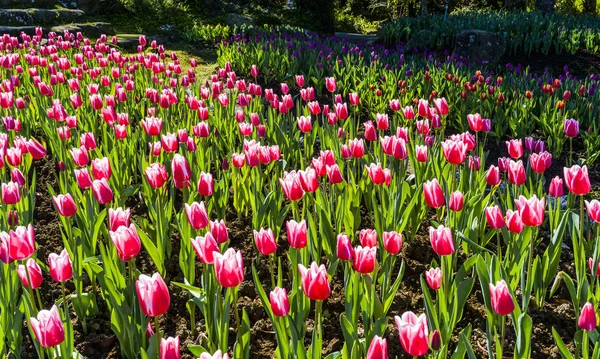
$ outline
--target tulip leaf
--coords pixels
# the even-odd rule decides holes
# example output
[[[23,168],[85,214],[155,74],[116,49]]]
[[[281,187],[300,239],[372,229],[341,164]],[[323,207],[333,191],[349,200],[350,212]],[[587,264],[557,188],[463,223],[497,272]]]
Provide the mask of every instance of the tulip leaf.
[[[193,344],[189,344],[187,347],[190,352],[191,353],[196,357],[200,357],[204,352],[208,352],[208,350],[201,345]]]
[[[532,325],[532,321],[531,317],[527,313],[523,313],[518,319],[516,344],[515,346],[519,358],[526,358],[530,357],[531,347]]]
[[[572,355],[562,339],[554,327],[552,327],[552,334],[555,342],[559,350],[560,354],[563,359],[573,359],[573,355]]]

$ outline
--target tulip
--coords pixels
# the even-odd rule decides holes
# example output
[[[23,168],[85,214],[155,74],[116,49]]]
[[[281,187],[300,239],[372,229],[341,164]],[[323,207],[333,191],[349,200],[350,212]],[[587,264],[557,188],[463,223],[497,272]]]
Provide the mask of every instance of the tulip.
[[[489,226],[494,229],[500,229],[504,227],[505,226],[504,217],[503,217],[501,209],[497,206],[490,206],[492,207],[487,207],[485,210],[486,215],[486,219]]]
[[[377,136],[374,125],[372,121],[368,121],[363,124],[365,130],[364,135],[365,139],[372,142],[377,140]]]
[[[128,208],[124,210],[120,207],[115,210],[109,207],[109,229],[112,231],[116,231],[120,226],[124,226],[128,227],[130,223],[130,209]]]
[[[306,222],[307,221],[303,220],[299,223],[294,220],[289,220],[291,221],[286,222],[287,235],[290,246],[297,249],[303,249],[307,244],[307,227]]]
[[[413,312],[408,311],[403,314],[402,317],[396,316],[394,317],[398,330],[400,342],[404,350],[410,355],[416,357],[425,355],[429,349],[428,344],[428,338],[429,334],[427,320],[425,314],[421,314],[418,318]]]
[[[12,147],[7,149],[6,158],[6,162],[12,166],[16,167],[21,165],[22,161],[22,152],[21,148],[17,147]]]
[[[356,271],[362,274],[369,274],[373,272],[375,267],[376,259],[376,253],[377,247],[365,247],[359,246],[354,249],[353,266]]]
[[[335,78],[331,77],[326,77],[326,87],[329,92],[335,92],[337,88],[337,86]]]
[[[326,166],[327,176],[329,180],[332,184],[337,184],[343,182],[344,180],[341,174],[341,172],[337,164],[334,164],[330,166],[328,165]]]
[[[570,168],[564,168],[564,179],[566,184],[569,191],[575,195],[585,195],[589,193],[591,189],[591,185],[588,173],[587,165],[582,167],[574,165]]]
[[[433,101],[437,111],[440,116],[444,116],[448,114],[449,110],[449,107],[447,102],[445,98],[437,98]]]
[[[467,144],[459,140],[455,141],[450,139],[445,140],[447,141],[442,142],[442,147],[444,155],[446,159],[450,164],[457,165],[462,163],[465,161],[467,152]]]
[[[168,133],[165,135],[161,135],[161,145],[165,152],[172,153],[177,151],[179,147],[178,141],[177,140],[177,136],[174,134]]]
[[[401,109],[404,117],[408,120],[410,120],[414,119],[415,115],[415,114],[414,110],[412,106],[408,106]]]
[[[45,148],[38,142],[34,139],[30,139],[27,143],[28,152],[32,155],[33,159],[38,160],[45,157],[47,152]]]
[[[93,133],[83,133],[80,138],[80,146],[84,147],[88,150],[92,150],[96,148],[97,146],[95,137]]]
[[[352,157],[357,158],[361,158],[364,156],[365,152],[364,143],[362,139],[354,139],[349,141],[348,147]]]
[[[303,197],[304,193],[301,182],[299,173],[295,171],[288,172],[284,172],[284,177],[282,180],[280,177],[279,181],[283,189],[285,196],[291,201],[295,201],[299,200]]]
[[[94,180],[92,183],[92,188],[93,194],[96,200],[101,204],[105,204],[113,200],[114,195],[105,177],[104,179],[98,180]]]
[[[450,255],[454,253],[454,243],[451,230],[443,225],[440,225],[436,230],[432,227],[429,228],[430,240],[433,249],[435,253],[441,256]]]
[[[593,268],[593,264],[594,262],[593,258],[588,258],[588,265],[589,263],[590,272],[594,272]],[[595,276],[600,276],[600,262],[599,262],[595,272]]]
[[[129,226],[120,226],[114,231],[109,231],[109,235],[117,250],[118,257],[123,261],[129,261],[136,257],[139,253],[141,249],[141,242],[136,228],[134,224],[130,224]]]
[[[523,147],[522,140],[520,139],[512,139],[514,140],[506,141],[506,143],[510,157],[514,159],[518,159],[522,157],[523,155]]]
[[[36,289],[41,286],[43,281],[43,277],[41,269],[35,260],[31,258],[29,258],[26,263],[26,265],[19,265],[17,269],[18,275],[21,281],[26,288]]]
[[[366,359],[387,359],[388,355],[387,340],[380,337],[376,335],[372,340],[366,355]]]
[[[205,352],[201,354],[199,359],[229,359],[229,357],[227,353],[226,353],[223,355],[221,351],[222,350],[217,350],[214,355],[208,354],[210,353]]]
[[[374,185],[381,185],[385,183],[389,186],[391,180],[390,173],[390,169],[383,169],[380,163],[375,164],[371,163],[369,167],[365,167],[370,178]]]
[[[518,211],[513,211],[509,209],[506,213],[506,218],[505,222],[507,227],[509,231],[513,233],[518,234],[522,232],[524,228],[524,225],[521,217]]]
[[[423,185],[423,190],[425,201],[429,207],[434,208],[438,208],[444,205],[445,201],[444,195],[438,181],[434,177],[434,179],[430,181],[426,181]]]
[[[210,232],[215,239],[218,244],[221,244],[227,242],[228,238],[228,231],[224,221],[222,220],[218,221],[216,220],[210,222]]]
[[[208,173],[201,172],[199,177],[198,188],[198,193],[203,196],[212,196],[212,195],[214,191],[214,185],[213,178],[212,174]]]
[[[544,220],[545,198],[539,200],[536,195],[528,199],[521,195],[518,200],[515,200],[515,203],[521,217],[524,225],[529,226],[538,226],[542,224]]]
[[[597,200],[587,201],[586,199],[585,203],[587,210],[588,215],[591,220],[597,223],[600,223],[600,202]]]
[[[403,242],[402,235],[394,231],[390,232],[383,232],[383,241],[384,249],[390,254],[395,255],[399,253],[401,249]]]
[[[165,184],[168,179],[168,175],[165,166],[159,163],[154,163],[144,170],[144,173],[148,182],[152,188],[161,188]]]
[[[273,291],[271,291],[269,296],[270,300],[270,304],[274,315],[279,317],[283,317],[288,315],[290,311],[290,304],[287,292],[285,288],[276,287]]]
[[[26,182],[23,174],[18,168],[14,168],[10,171],[11,177],[11,181],[17,183],[20,187],[24,186]]]
[[[468,123],[470,127],[470,129],[474,132],[479,132],[483,130],[483,123],[482,118],[480,114],[470,114],[468,115],[467,116]]]
[[[310,116],[304,117],[306,116],[301,116],[297,119],[298,127],[302,133],[306,133],[310,132],[312,128],[312,124]]]
[[[53,196],[53,201],[56,208],[60,215],[64,217],[69,217],[74,215],[77,211],[77,207],[70,193],[65,194],[67,195],[60,194],[57,196]]]
[[[563,196],[564,192],[563,185],[563,181],[559,176],[555,176],[552,180],[549,187],[549,194],[553,197],[555,198],[559,198]]]
[[[194,202],[190,205],[186,203],[184,206],[187,218],[189,223],[193,229],[198,230],[205,228],[208,224],[208,215],[203,201],[199,203]]]
[[[449,209],[455,212],[458,212],[462,210],[464,205],[464,196],[460,190],[456,190],[456,191],[452,193],[450,198],[449,205]]]
[[[219,253],[218,243],[210,232],[205,235],[205,237],[199,236],[191,240],[192,245],[197,254],[198,258],[205,264],[214,264],[214,253]]]
[[[72,278],[73,274],[73,269],[71,260],[67,251],[63,249],[63,250],[60,254],[52,253],[48,256],[48,260],[50,275],[53,280],[57,282],[64,282]]]
[[[236,287],[244,280],[244,265],[241,252],[237,251],[230,247],[222,256],[220,253],[214,253],[215,265],[215,271],[216,277],[220,284],[222,286],[226,288]]]
[[[511,183],[518,186],[525,183],[526,179],[525,169],[521,160],[516,162],[511,160],[508,167],[508,178]]]
[[[156,317],[166,313],[170,305],[170,297],[168,289],[163,279],[158,272],[151,277],[141,274],[136,282],[136,290],[141,310],[147,316]]]
[[[30,325],[39,343],[45,348],[49,348],[61,344],[65,339],[65,335],[64,326],[57,307],[54,304],[50,310],[40,310],[37,315],[37,317],[30,317]]]
[[[28,258],[32,255],[35,250],[35,236],[33,228],[30,223],[27,227],[19,226],[14,230],[10,230],[9,253],[10,258],[14,260],[23,260]]]
[[[515,307],[514,303],[513,298],[505,281],[501,280],[497,282],[496,281],[496,285],[489,283],[489,287],[491,303],[492,308],[494,312],[501,316],[506,315],[512,313]]]
[[[499,170],[497,166],[491,165],[489,169],[486,174],[486,183],[491,186],[495,186],[500,184],[501,180]]]
[[[191,177],[191,171],[190,166],[186,158],[178,153],[174,155],[172,162],[172,170],[173,178],[177,188],[183,188],[189,186],[190,181]]]
[[[146,117],[145,119],[141,121],[142,126],[147,135],[152,136],[158,136],[162,130],[163,120],[159,118],[153,117]]]
[[[439,268],[430,268],[427,272],[426,270],[425,275],[426,281],[428,285],[432,290],[436,290],[440,289],[441,285],[442,277],[442,273],[441,268],[437,267]]]
[[[416,158],[418,162],[423,162],[421,163],[427,162],[428,158],[428,153],[427,146],[423,146],[417,145],[416,148]]]
[[[257,248],[260,253],[267,256],[276,252],[277,248],[277,243],[275,239],[273,231],[269,228],[266,232],[262,227],[259,231],[254,230],[254,235],[255,243]]]
[[[89,162],[89,156],[87,151],[85,147],[81,146],[80,148],[74,148],[70,150],[71,156],[72,154],[73,161],[75,165],[80,167],[87,166]]]
[[[337,256],[340,260],[352,260],[354,254],[354,250],[350,240],[346,234],[339,234],[337,237],[337,248],[336,252]]]
[[[362,229],[360,232],[359,236],[360,242],[363,247],[377,247],[378,243],[378,241],[377,232],[373,229]]]
[[[578,326],[582,329],[586,331],[592,331],[596,328],[597,324],[597,319],[594,306],[590,302],[586,302],[583,307],[579,316],[578,321]]]
[[[418,104],[418,115],[422,117],[429,117],[430,115],[430,109],[428,101],[423,99],[419,99]]]
[[[2,183],[1,188],[2,192],[1,194],[2,202],[7,205],[13,205],[19,202],[21,198],[21,196],[18,183],[14,182],[9,182],[7,183]]]
[[[170,337],[166,339],[161,338],[160,347],[159,359],[180,359],[180,343],[178,335],[176,338]]]
[[[318,266],[314,260],[309,268],[303,267],[305,266],[299,263],[298,268],[301,276],[302,286],[305,295],[312,300],[324,300],[328,298],[330,294],[330,286],[326,267],[323,265]]]
[[[577,120],[571,119],[565,119],[564,122],[564,132],[566,136],[570,138],[574,138],[578,136],[579,132],[579,123]]]

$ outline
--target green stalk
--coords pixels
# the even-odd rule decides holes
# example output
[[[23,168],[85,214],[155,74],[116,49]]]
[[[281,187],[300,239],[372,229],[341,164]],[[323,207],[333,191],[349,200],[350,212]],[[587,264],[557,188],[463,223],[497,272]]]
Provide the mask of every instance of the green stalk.
[[[159,316],[156,316],[154,319],[155,329],[156,345],[157,343],[156,350],[156,355],[157,359],[160,359],[160,333],[159,320]]]

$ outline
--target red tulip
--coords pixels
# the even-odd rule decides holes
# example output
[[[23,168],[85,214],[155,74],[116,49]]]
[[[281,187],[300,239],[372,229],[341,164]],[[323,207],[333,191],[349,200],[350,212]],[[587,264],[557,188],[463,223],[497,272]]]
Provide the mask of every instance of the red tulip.
[[[505,280],[501,280],[495,284],[489,283],[490,296],[492,309],[499,315],[503,316],[512,313],[515,307],[513,299]]]
[[[277,243],[273,232],[271,229],[265,230],[262,227],[259,231],[254,230],[254,235],[255,243],[257,248],[260,253],[267,256],[276,252],[277,248]]]
[[[318,266],[316,262],[312,262],[311,266],[308,269],[301,264],[297,265],[302,279],[302,288],[306,296],[312,300],[324,300],[328,298],[330,294],[330,286],[326,267],[323,265]]]
[[[172,153],[177,151],[179,147],[179,145],[176,134],[168,133],[165,135],[161,135],[161,142],[162,148],[166,151],[164,152]]]
[[[547,169],[546,163],[546,156],[542,154],[532,153],[529,158],[530,165],[532,170],[536,173],[541,174]],[[549,154],[550,153],[544,152],[545,153]]]
[[[594,306],[590,302],[586,302],[583,307],[579,316],[578,321],[578,326],[582,329],[588,331],[592,331],[596,328],[597,324],[597,318]]]
[[[297,120],[298,128],[299,128],[301,132],[306,133],[310,132],[312,128],[312,122],[310,116],[304,117],[306,116],[300,116]]]
[[[438,208],[444,205],[445,201],[444,195],[437,179],[434,179],[430,181],[426,181],[423,185],[423,190],[425,201],[429,207],[434,208]]]
[[[198,193],[203,196],[212,196],[212,195],[214,191],[214,185],[213,178],[212,174],[208,173],[201,172],[199,177],[198,188]]]
[[[20,148],[16,147],[12,147],[7,149],[6,158],[6,162],[12,166],[16,167],[21,165],[22,161],[22,151]]]
[[[565,119],[564,122],[564,132],[566,136],[570,138],[574,138],[578,136],[579,132],[579,123],[577,120],[571,119]]]
[[[377,247],[365,247],[359,246],[354,249],[353,266],[356,271],[362,274],[371,274],[374,270],[377,257],[376,256]]]
[[[120,226],[124,226],[128,227],[130,223],[130,209],[128,208],[124,210],[120,207],[115,210],[109,207],[109,229],[112,231],[116,231]]]
[[[585,203],[587,210],[588,215],[592,221],[599,223],[600,223],[600,202],[597,200],[587,201],[586,199]]]
[[[452,193],[450,198],[449,205],[449,209],[455,212],[458,212],[462,210],[464,205],[464,196],[460,190],[456,190],[456,191]]]
[[[190,205],[186,203],[184,206],[186,214],[188,221],[193,229],[198,230],[205,228],[208,224],[208,215],[203,201],[199,203],[194,202]]]
[[[348,147],[352,157],[357,158],[362,158],[365,154],[365,152],[364,143],[362,139],[354,139],[349,141]]]
[[[184,188],[189,186],[191,178],[191,170],[187,159],[178,153],[174,155],[172,162],[172,172],[174,181],[177,188]]]
[[[499,170],[496,166],[492,165],[489,169],[486,174],[486,183],[491,186],[495,186],[500,184],[501,180]]]
[[[270,304],[274,315],[280,317],[287,316],[290,311],[290,305],[288,296],[287,292],[285,288],[276,287],[273,291],[270,292]]]
[[[70,193],[65,194],[67,195],[60,194],[57,196],[53,196],[53,201],[56,208],[60,215],[64,217],[69,217],[74,215],[77,211],[77,207]]]
[[[168,175],[165,166],[159,163],[154,163],[144,170],[146,178],[151,187],[155,188],[160,188],[166,183],[168,179]]]
[[[84,147],[88,150],[92,150],[96,148],[97,146],[95,137],[93,133],[83,133],[80,138],[80,146]]]
[[[390,254],[395,255],[399,253],[401,249],[403,242],[402,235],[394,231],[390,232],[383,232],[383,241],[384,249]]]
[[[402,109],[403,116],[408,120],[410,120],[414,119],[415,115],[415,114],[414,110],[412,106],[407,106]]]
[[[435,107],[439,115],[443,116],[447,115],[449,111],[449,107],[447,102],[445,98],[437,98],[433,100]]]
[[[43,277],[41,269],[35,260],[31,258],[29,258],[26,263],[26,265],[19,265],[17,269],[18,275],[23,284],[27,288],[36,289],[41,286],[43,281]],[[30,282],[28,279],[28,273],[31,280]]]
[[[391,110],[397,112],[395,111],[399,111],[401,107],[400,101],[397,99],[393,99],[389,101],[389,105]]]
[[[21,197],[20,191],[18,183],[14,182],[10,182],[6,183],[2,183],[1,187],[2,191],[1,195],[3,203],[7,205],[12,205],[17,203],[20,201]]]
[[[413,312],[408,311],[401,316],[403,317],[395,316],[395,320],[398,330],[400,342],[404,350],[410,355],[416,357],[425,355],[429,349],[428,344],[428,338],[429,334],[427,320],[425,314],[421,314],[418,318]]]
[[[480,114],[470,114],[468,115],[467,116],[468,123],[470,127],[470,129],[474,132],[479,132],[483,130],[483,123],[482,118]]]
[[[518,200],[515,201],[519,214],[521,217],[524,225],[529,226],[538,226],[542,224],[544,220],[545,198],[539,200],[536,195],[528,199],[521,195]]]
[[[46,149],[38,142],[34,139],[30,139],[27,143],[28,152],[32,155],[33,159],[39,160],[40,159],[45,157],[47,153]]]
[[[23,260],[28,258],[32,255],[35,250],[35,236],[33,228],[30,223],[27,227],[19,226],[14,230],[10,230],[9,255],[11,259],[16,260]]]
[[[290,201],[294,201],[299,200],[303,197],[304,193],[301,182],[299,173],[295,171],[289,172],[284,172],[284,177],[282,180],[280,177],[279,181],[283,189],[285,195]]]
[[[224,221],[222,220],[218,221],[216,220],[210,222],[210,232],[215,239],[218,244],[221,244],[227,242],[228,238],[228,231]]]
[[[512,139],[514,140],[506,141],[506,143],[510,157],[514,159],[518,159],[522,157],[523,155],[523,149],[522,140],[520,139]]]
[[[229,357],[227,353],[226,353],[223,355],[221,351],[222,350],[218,350],[214,355],[212,355],[206,352],[202,353],[199,359],[229,359]]]
[[[160,133],[162,129],[163,120],[159,118],[153,117],[146,117],[145,119],[141,121],[142,126],[147,135],[152,136],[158,136]]]
[[[360,232],[359,236],[360,242],[363,247],[377,247],[378,243],[378,241],[377,232],[373,229],[362,229]]]
[[[11,177],[11,181],[17,183],[20,187],[24,186],[26,182],[23,174],[18,168],[14,168],[10,171]]]
[[[341,260],[347,261],[352,259],[354,255],[354,250],[352,244],[350,240],[346,234],[339,234],[337,237],[337,247],[336,251],[337,257]]]
[[[376,335],[372,340],[366,355],[366,359],[388,359],[388,352],[387,341]]]
[[[96,200],[101,204],[105,204],[113,200],[114,195],[106,179],[105,178],[100,180],[94,180],[92,183],[92,188],[93,194]]]
[[[305,80],[303,75],[296,75],[295,78],[296,85],[301,88],[305,86]]]
[[[71,260],[67,251],[63,249],[63,250],[60,254],[52,253],[48,256],[48,260],[50,275],[53,280],[57,282],[64,282],[72,278],[73,274],[73,269]]]
[[[562,197],[564,193],[563,185],[563,181],[559,176],[555,176],[557,177],[553,178],[550,184],[549,189],[549,193],[552,197],[557,198],[558,198]]]
[[[169,336],[167,339],[161,338],[160,347],[159,359],[180,359],[180,343],[178,336],[174,338]]]
[[[132,260],[134,258],[138,255],[141,249],[141,242],[136,228],[134,224],[130,224],[129,226],[120,226],[114,231],[109,231],[109,235],[116,248],[119,259],[126,261]]]
[[[54,304],[50,310],[40,310],[37,315],[37,317],[30,317],[30,324],[37,339],[41,346],[48,348],[61,344],[65,339],[64,326],[57,307]]]
[[[335,78],[331,77],[326,77],[326,87],[329,92],[335,92],[337,88],[337,86]]]
[[[506,213],[506,218],[505,222],[507,227],[510,232],[517,234],[521,233],[523,231],[524,225],[520,215],[518,211],[513,211],[509,209]]]
[[[365,167],[370,178],[374,185],[381,185],[385,183],[388,187],[391,180],[391,174],[389,169],[383,169],[380,163],[375,164],[371,163],[369,167]]]
[[[303,220],[299,223],[294,220],[289,220],[291,221],[286,222],[286,227],[287,231],[288,241],[291,247],[298,249],[304,248],[307,244],[307,227],[306,222],[307,221]]]
[[[430,240],[433,249],[435,253],[441,256],[450,255],[454,253],[454,243],[451,230],[443,225],[440,225],[436,230],[432,227],[429,228]]]
[[[485,210],[486,215],[486,219],[489,226],[494,229],[500,229],[504,227],[505,226],[504,217],[503,217],[501,209],[497,206],[490,206],[492,207],[487,207]]]
[[[430,109],[428,101],[423,99],[419,99],[418,104],[418,112],[419,116],[424,117],[429,117],[430,115]]]
[[[421,163],[427,162],[428,158],[428,155],[427,146],[423,146],[417,145],[416,148],[416,158],[418,162],[423,162]]]
[[[446,141],[442,142],[442,147],[444,155],[446,159],[450,164],[457,165],[462,163],[465,161],[467,152],[467,144],[459,140],[455,141],[451,139],[447,139]]]
[[[441,268],[437,267],[438,268],[431,268],[427,271],[425,273],[426,282],[431,289],[436,290],[440,289],[441,285],[442,277],[442,273]]]
[[[230,248],[222,255],[219,253],[214,253],[215,263],[215,269],[216,277],[220,284],[222,286],[226,288],[236,287],[244,280],[244,265],[241,253],[240,251],[236,251],[232,248]]]
[[[141,310],[147,316],[152,317],[156,317],[166,313],[170,305],[170,297],[168,289],[163,279],[159,273],[154,273],[151,277],[141,274],[136,282],[136,290]]]
[[[312,168],[307,168],[306,171],[298,171],[300,181],[302,188],[305,192],[313,193],[319,188],[319,184],[316,171]]]
[[[210,232],[203,237],[199,236],[191,240],[192,245],[198,256],[201,261],[206,264],[214,264],[214,253],[219,253],[219,248],[217,242]]]
[[[574,165],[570,168],[564,168],[564,179],[566,184],[569,191],[575,195],[585,195],[589,193],[591,189],[590,179],[589,178],[587,166],[579,167],[578,165]]]
[[[334,164],[330,166],[328,164],[326,167],[327,174],[329,181],[333,184],[337,184],[343,182],[344,180],[341,174],[341,172],[337,164]]]
[[[372,121],[368,121],[363,124],[365,130],[364,134],[364,138],[368,141],[372,142],[377,140],[377,136],[374,125]]]
[[[511,183],[518,186],[525,183],[526,179],[525,169],[521,160],[516,162],[511,160],[509,163],[508,172],[508,178]]]
[[[594,272],[593,268],[593,264],[594,262],[593,258],[588,258],[588,262],[590,270],[590,272]],[[595,272],[596,277],[597,276],[600,276],[600,263],[599,261]]]

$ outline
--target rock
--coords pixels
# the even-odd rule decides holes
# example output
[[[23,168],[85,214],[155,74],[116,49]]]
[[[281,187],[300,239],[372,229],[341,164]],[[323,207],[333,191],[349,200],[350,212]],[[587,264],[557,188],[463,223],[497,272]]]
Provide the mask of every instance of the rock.
[[[103,22],[98,22],[94,23],[90,23],[55,26],[49,30],[61,34],[67,31],[74,33],[80,32],[86,36],[93,38],[97,38],[104,34],[107,35],[114,35],[115,31],[112,24]]]
[[[255,25],[254,20],[250,17],[245,15],[233,13],[228,13],[225,20],[226,24],[230,26],[235,26],[239,27],[243,25]]]
[[[506,42],[505,38],[501,34],[479,30],[465,30],[460,32],[456,35],[455,42],[454,53],[459,56],[482,61],[486,61],[490,63],[498,63],[498,62],[505,52]]]
[[[435,37],[432,31],[428,30],[422,30],[415,33],[405,45],[404,48],[407,52],[414,49],[422,50],[426,49],[431,49],[435,48]]]
[[[77,0],[77,8],[83,11],[88,14],[94,14],[98,9],[101,1],[97,0]]]
[[[58,0],[0,0],[0,6],[5,7],[25,8],[29,7],[46,8],[53,8],[57,6],[57,5],[61,5]]]
[[[17,26],[13,27],[9,26],[0,26],[0,35],[6,34],[17,37],[23,32],[27,34],[28,35],[35,35],[36,30],[36,26]]]
[[[31,14],[27,10],[21,9],[13,9],[15,10],[7,9],[0,9],[0,23],[7,26],[17,26],[32,25],[34,24],[34,20]]]

